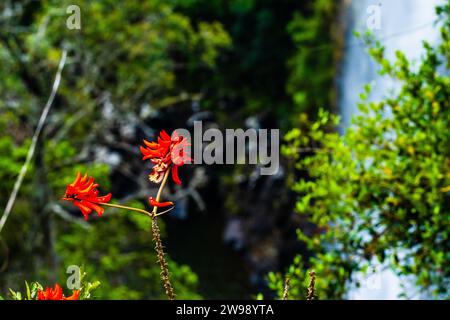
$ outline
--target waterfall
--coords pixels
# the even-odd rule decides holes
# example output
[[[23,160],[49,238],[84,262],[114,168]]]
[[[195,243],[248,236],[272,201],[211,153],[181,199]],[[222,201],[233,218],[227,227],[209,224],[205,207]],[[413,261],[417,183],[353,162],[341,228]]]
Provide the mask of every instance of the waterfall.
[[[365,84],[372,83],[372,91],[369,97],[370,101],[380,101],[398,88],[400,85],[387,76],[381,76],[376,73],[379,67],[369,56],[359,40],[354,37],[353,31],[358,31],[362,34],[366,32],[370,26],[374,27],[372,32],[386,48],[386,56],[390,61],[394,61],[395,51],[400,50],[411,60],[419,60],[424,51],[422,47],[422,41],[426,40],[433,45],[439,40],[439,31],[433,24],[436,20],[435,7],[443,2],[443,0],[352,0],[347,2],[345,18],[347,29],[345,37],[345,46],[341,72],[338,78],[339,110],[342,121],[341,133],[350,125],[351,117],[357,113],[357,102]],[[362,286],[358,288],[351,288],[348,294],[348,299],[397,299],[404,285],[413,290],[411,282],[397,276],[386,266],[374,263],[374,273],[369,275],[356,274],[356,279],[360,281]],[[420,298],[417,294],[412,294],[412,298]],[[378,23],[373,23],[374,19],[378,19]]]

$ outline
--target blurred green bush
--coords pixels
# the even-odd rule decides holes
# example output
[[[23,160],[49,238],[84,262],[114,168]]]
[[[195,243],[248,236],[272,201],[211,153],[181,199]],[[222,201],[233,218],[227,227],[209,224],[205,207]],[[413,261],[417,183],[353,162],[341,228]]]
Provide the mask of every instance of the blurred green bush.
[[[412,276],[420,293],[436,298],[449,298],[450,262],[449,234],[450,230],[450,99],[450,80],[449,76],[450,58],[450,2],[437,9],[441,19],[441,42],[435,48],[424,42],[425,55],[419,66],[413,66],[401,51],[396,53],[396,61],[392,63],[384,58],[384,48],[369,35],[363,36],[370,48],[370,53],[381,66],[381,73],[392,77],[401,83],[401,90],[380,102],[368,102],[369,85],[361,96],[360,113],[342,136],[334,131],[340,119],[330,113],[320,110],[317,121],[309,121],[306,115],[302,116],[299,126],[285,136],[286,142],[284,153],[297,161],[297,168],[303,172],[305,177],[296,183],[293,188],[300,196],[296,206],[297,211],[317,226],[317,232],[307,234],[299,230],[298,238],[306,243],[313,257],[302,262],[300,257],[288,272],[300,277],[293,285],[294,293],[305,292],[305,283],[301,274],[306,274],[305,268],[315,269],[317,276],[318,296],[323,299],[344,297],[357,272],[367,272],[374,261],[385,263],[404,279]],[[281,293],[283,281],[280,274],[272,274],[268,277],[272,287]],[[404,292],[406,298],[410,292]]]

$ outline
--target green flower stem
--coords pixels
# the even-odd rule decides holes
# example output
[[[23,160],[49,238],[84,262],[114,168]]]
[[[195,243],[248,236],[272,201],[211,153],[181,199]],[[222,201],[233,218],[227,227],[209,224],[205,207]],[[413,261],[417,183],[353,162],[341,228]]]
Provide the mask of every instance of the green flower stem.
[[[157,202],[159,202],[162,194],[163,189],[167,181],[170,174],[170,167],[168,167],[166,172],[164,176],[159,189],[155,200]],[[152,216],[156,216],[158,208],[159,207],[154,206],[152,213]]]
[[[116,204],[104,203],[100,204],[103,205],[120,209],[122,209],[139,212],[144,214],[150,217],[152,217],[152,213],[149,212],[145,210],[132,207],[125,206]]]
[[[158,213],[154,216],[157,216],[155,217],[160,216],[164,214],[169,212],[175,208],[175,206],[172,206],[171,208],[164,211],[160,213]]]

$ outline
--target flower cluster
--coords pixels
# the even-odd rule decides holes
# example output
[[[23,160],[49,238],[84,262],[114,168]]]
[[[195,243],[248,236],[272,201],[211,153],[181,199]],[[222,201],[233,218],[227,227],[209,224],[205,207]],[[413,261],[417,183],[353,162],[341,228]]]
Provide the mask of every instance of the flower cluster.
[[[178,174],[178,168],[188,162],[192,161],[189,155],[186,151],[186,147],[190,145],[187,139],[174,132],[171,138],[163,129],[157,139],[157,142],[151,142],[144,140],[145,147],[141,145],[140,150],[143,155],[143,160],[150,160],[154,165],[149,176],[150,181],[157,183],[161,182],[166,172],[171,169],[172,177],[173,181],[177,184],[181,184]]]
[[[190,144],[186,138],[174,132],[171,138],[163,129],[155,142],[144,141],[145,146],[139,146],[143,156],[143,160],[149,160],[154,164],[151,172],[149,176],[150,181],[157,183],[161,183],[170,169],[173,181],[177,184],[182,184],[178,174],[178,168],[183,165],[192,161],[186,149]],[[89,215],[93,210],[97,212],[98,216],[103,215],[104,209],[101,205],[108,205],[114,207],[125,207],[112,204],[108,204],[112,197],[111,193],[104,196],[99,196],[97,188],[98,184],[94,182],[94,179],[86,174],[82,177],[78,172],[75,180],[67,186],[65,196],[61,199],[71,202],[80,209],[85,219],[88,220]],[[150,205],[157,208],[161,207],[174,206],[173,202],[161,202],[151,197],[148,199]]]
[[[92,211],[92,210],[96,211],[99,216],[103,215],[104,209],[98,204],[108,203],[111,199],[111,193],[104,196],[98,196],[98,189],[97,191],[98,184],[95,183],[92,177],[88,178],[87,173],[82,178],[79,172],[73,183],[67,185],[65,196],[64,195],[63,200],[67,200],[73,202],[73,204],[79,208],[84,216],[85,220],[87,220],[89,215]]]
[[[80,290],[73,290],[72,296],[66,297],[63,295],[62,288],[58,285],[60,284],[56,284],[53,289],[48,287],[44,290],[38,290],[37,295],[37,300],[79,300]]]

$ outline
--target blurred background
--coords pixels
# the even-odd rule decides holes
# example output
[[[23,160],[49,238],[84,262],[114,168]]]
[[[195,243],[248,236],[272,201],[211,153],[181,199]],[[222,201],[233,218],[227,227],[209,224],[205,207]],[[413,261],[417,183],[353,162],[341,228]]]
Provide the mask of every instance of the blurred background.
[[[23,289],[25,280],[50,284],[67,281],[66,268],[71,265],[83,266],[89,278],[103,283],[95,294],[101,299],[165,299],[147,219],[108,208],[104,216],[84,221],[78,209],[59,201],[77,171],[87,172],[99,181],[102,195],[110,191],[119,203],[143,208],[148,207],[147,198],[156,193],[156,186],[148,182],[149,164],[142,162],[139,147],[143,139],[154,140],[161,129],[192,128],[194,121],[203,121],[203,128],[278,128],[283,143],[280,169],[276,175],[261,176],[256,165],[190,165],[181,167],[182,188],[171,184],[164,196],[177,204],[175,210],[159,219],[177,297],[181,299],[278,299],[285,275],[292,279],[291,299],[304,299],[309,270],[316,270],[319,299],[449,298],[450,260],[448,236],[450,229],[449,91],[450,39],[449,2],[445,0],[277,0],[185,0],[73,1],[1,0],[0,5],[0,206],[2,215],[28,151],[41,113],[49,96],[63,50],[68,51],[61,82],[16,201],[0,232],[0,295],[7,296],[8,288]],[[80,28],[70,28],[74,11],[66,11],[71,4],[80,9]]]

